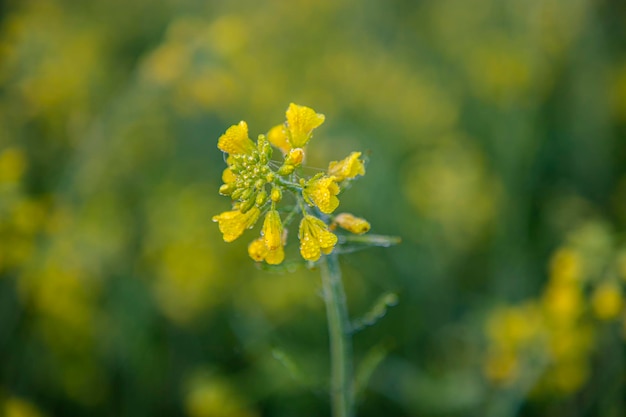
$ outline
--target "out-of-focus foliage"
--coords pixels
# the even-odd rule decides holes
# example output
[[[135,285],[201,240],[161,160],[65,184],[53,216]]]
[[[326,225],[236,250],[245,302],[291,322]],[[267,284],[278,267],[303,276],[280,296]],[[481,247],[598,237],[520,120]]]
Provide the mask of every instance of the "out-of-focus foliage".
[[[301,266],[296,248],[288,248],[282,270],[264,271],[247,258],[244,241],[226,245],[210,216],[230,208],[217,194],[224,163],[216,141],[228,126],[245,119],[255,133],[267,127],[267,120],[281,120],[288,102],[307,103],[328,117],[306,162],[315,169],[360,148],[369,159],[368,176],[342,197],[342,206],[369,219],[373,232],[403,236],[400,246],[341,255],[350,307],[355,320],[364,315],[383,293],[395,292],[400,302],[375,324],[355,334],[360,415],[469,416],[624,415],[626,216],[626,8],[622,1],[556,0],[229,1],[5,0],[0,6],[0,414],[10,417],[53,416],[328,416],[327,338],[318,272]]]

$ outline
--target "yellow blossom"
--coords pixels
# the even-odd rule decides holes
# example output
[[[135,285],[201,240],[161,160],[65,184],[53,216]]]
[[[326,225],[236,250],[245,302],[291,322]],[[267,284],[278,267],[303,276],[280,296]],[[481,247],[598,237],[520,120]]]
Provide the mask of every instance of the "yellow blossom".
[[[317,261],[320,257],[322,252],[327,254],[331,253],[337,242],[337,236],[329,231],[325,223],[316,217],[309,215],[305,215],[301,221],[299,231],[300,247],[300,251],[303,258],[310,261]]]
[[[244,154],[252,152],[255,148],[254,143],[248,138],[248,127],[246,121],[241,121],[239,124],[229,127],[223,135],[218,139],[218,148],[224,152],[235,155],[238,154]]]
[[[548,317],[557,323],[570,323],[575,321],[581,313],[583,306],[583,297],[582,292],[579,286],[574,284],[568,283],[564,284],[560,283],[551,283],[546,289],[543,295],[543,307]]]
[[[363,160],[360,160],[361,152],[352,152],[349,156],[340,161],[333,161],[329,163],[328,174],[335,177],[337,182],[340,182],[346,179],[352,179],[359,175],[365,175],[365,169]]]
[[[619,286],[612,283],[603,283],[597,288],[593,294],[591,302],[594,313],[599,319],[608,320],[618,317],[623,308],[623,297]]]
[[[288,135],[288,140],[292,147],[304,147],[311,137],[313,129],[317,128],[324,122],[325,118],[324,114],[319,114],[309,107],[297,105],[291,102],[286,112]]]
[[[322,212],[328,214],[333,212],[339,206],[339,200],[336,196],[340,190],[336,182],[334,177],[322,176],[318,175],[305,183],[303,190],[303,197],[308,204],[317,206]]]
[[[27,162],[23,151],[14,147],[9,147],[0,153],[0,183],[16,182],[21,179],[26,168]]]
[[[261,237],[251,242],[248,248],[248,252],[250,257],[255,261],[260,262],[265,260],[268,264],[275,265],[282,263],[284,259],[284,249],[282,243],[274,249],[269,249],[267,246],[263,237]]]
[[[277,248],[282,245],[282,234],[283,228],[279,214],[277,211],[272,209],[267,214],[264,221],[262,232],[265,244],[268,249],[272,250]]]
[[[550,276],[553,281],[565,283],[570,282],[576,282],[581,280],[583,268],[582,267],[582,259],[579,252],[568,248],[561,248],[552,257],[550,264]]]
[[[370,224],[365,219],[357,217],[349,213],[340,213],[333,219],[333,223],[338,225],[342,228],[352,233],[357,234],[361,234],[365,233],[370,230]]]
[[[220,231],[223,233],[223,238],[225,242],[231,242],[241,236],[245,230],[252,227],[258,219],[260,215],[260,209],[253,207],[245,213],[238,210],[227,211],[213,217],[212,220],[218,223]]]
[[[268,141],[274,146],[281,150],[283,154],[287,154],[291,150],[291,146],[286,133],[284,123],[273,127],[268,133],[267,136]]]

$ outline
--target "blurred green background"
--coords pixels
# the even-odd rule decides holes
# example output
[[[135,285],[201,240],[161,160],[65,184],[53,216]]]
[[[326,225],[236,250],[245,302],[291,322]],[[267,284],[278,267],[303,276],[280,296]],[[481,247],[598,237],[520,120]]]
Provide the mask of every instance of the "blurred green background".
[[[0,9],[0,414],[10,417],[77,416],[175,416],[206,417],[329,416],[327,332],[318,272],[302,267],[271,272],[258,268],[245,252],[253,233],[226,245],[211,217],[230,208],[228,199],[217,195],[225,162],[215,143],[228,126],[246,119],[253,137],[282,122],[289,102],[310,106],[327,117],[309,147],[309,165],[323,168],[354,150],[369,152],[368,173],[341,197],[341,209],[368,218],[374,233],[402,236],[403,244],[341,256],[351,315],[358,318],[384,293],[395,292],[400,302],[377,324],[358,333],[354,341],[359,370],[359,416],[624,416],[626,395],[624,287],[626,283],[626,2],[603,0],[303,0],[293,1],[3,0]]]

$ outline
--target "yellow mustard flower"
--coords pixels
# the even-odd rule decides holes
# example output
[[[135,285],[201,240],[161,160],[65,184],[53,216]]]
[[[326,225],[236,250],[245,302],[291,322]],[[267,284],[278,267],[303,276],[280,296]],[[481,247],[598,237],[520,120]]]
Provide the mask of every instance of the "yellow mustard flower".
[[[326,254],[331,253],[337,242],[337,236],[328,230],[327,226],[322,220],[310,215],[304,215],[299,228],[300,251],[303,258],[310,261],[317,261],[320,257],[322,252]]]
[[[357,217],[349,213],[340,213],[333,219],[333,223],[346,230],[352,233],[357,234],[362,234],[368,232],[370,229],[370,224],[365,219]]]
[[[312,108],[291,103],[286,112],[288,135],[289,142],[293,148],[297,148],[304,147],[311,138],[313,129],[318,128],[324,121],[326,117],[322,114],[316,113]]]
[[[578,285],[569,283],[550,283],[545,290],[542,299],[543,307],[547,317],[558,323],[570,323],[576,321],[583,309],[583,296],[581,288]]]
[[[302,194],[306,202],[310,205],[315,205],[324,213],[328,214],[333,212],[339,205],[339,200],[336,196],[340,190],[336,182],[334,177],[329,177],[322,174],[318,174],[305,183],[303,189]]]
[[[264,237],[261,237],[251,242],[248,248],[248,252],[250,257],[254,260],[258,262],[265,261],[271,265],[276,265],[282,263],[284,259],[284,248],[282,243],[277,247],[273,249],[269,249],[266,244]]]
[[[288,139],[284,124],[282,124],[273,127],[267,134],[267,138],[270,143],[277,148],[281,150],[283,154],[287,154],[291,150],[291,146]]]
[[[239,124],[229,127],[223,135],[218,139],[218,148],[224,152],[234,155],[241,154],[246,154],[255,150],[255,146],[248,136],[248,127],[246,121],[241,121]]]
[[[282,246],[282,236],[283,228],[280,217],[279,212],[273,209],[267,212],[264,222],[262,232],[265,244],[270,250]]]
[[[335,177],[337,182],[340,182],[346,179],[352,179],[359,175],[365,175],[364,161],[358,158],[361,156],[361,152],[352,152],[349,156],[340,161],[333,161],[329,163],[328,174]]]
[[[243,214],[240,210],[227,211],[213,217],[212,219],[214,222],[218,222],[219,228],[223,235],[224,242],[231,242],[241,236],[245,230],[252,227],[258,219],[260,215],[260,209],[256,207],[253,207]]]

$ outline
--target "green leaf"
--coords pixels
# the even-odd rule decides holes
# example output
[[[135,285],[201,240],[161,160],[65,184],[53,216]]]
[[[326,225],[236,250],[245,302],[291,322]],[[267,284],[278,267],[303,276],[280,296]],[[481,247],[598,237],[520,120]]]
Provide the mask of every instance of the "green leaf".
[[[354,391],[356,401],[361,401],[365,390],[373,373],[387,356],[389,352],[389,348],[382,343],[371,348],[356,369]]]
[[[388,292],[380,296],[369,311],[361,318],[354,321],[351,328],[352,334],[365,328],[373,325],[386,315],[388,308],[392,307],[398,304],[398,297],[396,293]]]

